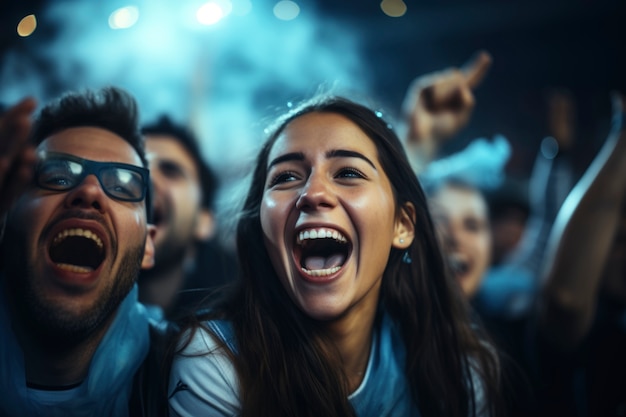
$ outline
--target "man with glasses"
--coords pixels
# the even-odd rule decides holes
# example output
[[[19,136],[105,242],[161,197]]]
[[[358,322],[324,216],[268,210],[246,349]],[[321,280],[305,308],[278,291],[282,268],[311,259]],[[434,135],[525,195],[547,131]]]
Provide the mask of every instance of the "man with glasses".
[[[137,107],[133,97],[115,87],[69,94],[43,108],[32,126],[29,120],[35,105],[32,100],[27,100],[8,110],[0,120],[0,200],[6,211],[5,229],[1,248],[2,274],[0,281],[0,385],[0,415],[41,416],[116,416],[159,415],[167,412],[159,393],[158,359],[157,329],[151,326],[144,307],[137,300],[136,280],[140,269],[153,266],[153,226],[149,225],[150,185],[142,138],[138,129]]]

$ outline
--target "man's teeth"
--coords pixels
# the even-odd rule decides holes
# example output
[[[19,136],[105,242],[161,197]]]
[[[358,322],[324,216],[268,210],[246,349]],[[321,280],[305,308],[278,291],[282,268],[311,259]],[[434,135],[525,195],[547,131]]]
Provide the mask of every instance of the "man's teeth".
[[[301,268],[303,272],[304,272],[309,275],[319,277],[328,276],[333,274],[337,272],[342,267],[340,266],[330,268],[326,269],[313,270],[309,270],[303,267]]]
[[[305,240],[320,239],[324,239],[331,238],[338,241],[343,242],[347,242],[347,240],[342,234],[337,231],[324,228],[317,229],[311,229],[300,232],[298,236],[298,244]]]
[[[64,263],[55,263],[58,268],[73,272],[80,273],[88,273],[93,271],[93,268],[88,267],[84,266],[73,265]]]
[[[101,240],[96,234],[89,230],[80,228],[75,228],[73,229],[67,229],[60,232],[56,236],[53,241],[53,244],[57,244],[64,239],[69,236],[81,236],[92,240],[96,243],[99,248],[103,248],[103,244]]]

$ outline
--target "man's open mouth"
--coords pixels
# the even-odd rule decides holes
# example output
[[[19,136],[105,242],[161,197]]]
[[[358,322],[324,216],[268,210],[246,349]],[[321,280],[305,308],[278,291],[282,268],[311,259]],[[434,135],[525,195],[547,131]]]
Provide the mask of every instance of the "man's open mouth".
[[[301,269],[305,274],[315,277],[325,277],[334,274],[341,269],[351,252],[351,245],[345,236],[336,230],[327,228],[314,228],[300,231],[297,238],[294,253],[296,261],[299,262]]]
[[[83,273],[88,273],[98,268],[105,258],[105,252],[102,240],[96,233],[90,230],[81,228],[71,228],[60,231],[53,239],[49,249],[49,254],[50,258],[55,264],[59,268],[74,272]]]

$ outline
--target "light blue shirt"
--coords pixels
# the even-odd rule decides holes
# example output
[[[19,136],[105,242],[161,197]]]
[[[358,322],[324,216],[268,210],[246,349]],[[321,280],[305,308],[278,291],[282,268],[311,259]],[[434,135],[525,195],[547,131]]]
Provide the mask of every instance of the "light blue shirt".
[[[0,282],[0,362],[0,416],[22,416],[79,417],[108,416],[123,417],[128,415],[128,409],[134,375],[148,353],[150,341],[149,332],[149,320],[143,305],[137,302],[138,290],[136,284],[118,308],[115,318],[99,345],[92,358],[86,378],[78,387],[70,390],[44,392],[28,388],[26,381],[24,356],[13,332],[4,297],[3,287]]]

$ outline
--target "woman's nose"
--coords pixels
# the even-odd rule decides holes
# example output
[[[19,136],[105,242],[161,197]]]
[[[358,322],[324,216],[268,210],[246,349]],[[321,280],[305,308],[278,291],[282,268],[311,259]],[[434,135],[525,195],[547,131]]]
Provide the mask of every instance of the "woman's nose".
[[[323,175],[312,173],[309,177],[296,203],[296,208],[303,210],[312,210],[325,207],[328,208],[333,207],[336,203],[336,199],[329,179]]]

